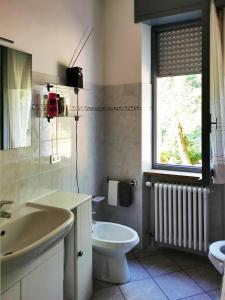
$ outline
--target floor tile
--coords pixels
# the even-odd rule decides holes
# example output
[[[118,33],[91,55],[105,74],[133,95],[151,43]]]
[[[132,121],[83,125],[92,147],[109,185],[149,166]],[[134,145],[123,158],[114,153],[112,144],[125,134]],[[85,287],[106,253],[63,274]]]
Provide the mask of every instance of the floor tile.
[[[118,286],[112,286],[114,287],[110,287],[96,290],[93,295],[92,300],[125,300]]]
[[[181,299],[183,300],[211,300],[211,298],[205,293],[201,294],[199,294],[197,295],[184,298]]]
[[[97,280],[93,280],[93,290],[97,290],[98,289],[110,287],[114,285],[114,284],[101,281]]]
[[[154,279],[160,287],[169,298],[169,299],[173,300],[187,297],[202,293],[203,292],[193,280],[187,275],[182,271],[181,272],[177,272],[165,275],[158,276],[154,277]]]
[[[173,259],[178,265],[181,269],[189,269],[206,265],[210,265],[208,258],[199,255],[187,253],[179,252],[176,251],[176,253],[172,254],[171,255]]]
[[[168,299],[156,284],[156,283],[150,278],[142,280],[128,283],[120,286],[120,288],[122,292],[127,300],[151,300],[149,299],[156,300],[161,300]]]
[[[128,260],[128,264],[130,272],[130,281],[132,281],[144,279],[149,277],[150,276],[149,274],[140,263],[136,260]]]
[[[216,290],[211,291],[207,293],[209,295],[210,299],[215,300],[220,300],[221,293],[220,289],[216,289]]]
[[[166,248],[147,247],[143,249],[137,249],[133,250],[133,254],[138,258],[141,258],[153,255],[158,255],[168,253],[166,252],[171,251]]]
[[[221,287],[221,279],[222,279],[218,272],[212,267],[210,266],[205,266],[203,267],[202,267],[186,270],[187,273],[203,290],[207,292],[208,291],[214,290]]]
[[[155,256],[151,256],[139,259],[139,260],[141,263],[149,273],[152,276],[160,275],[168,273],[173,272],[180,270],[180,266],[179,268],[176,263],[171,259],[169,255],[159,255]]]

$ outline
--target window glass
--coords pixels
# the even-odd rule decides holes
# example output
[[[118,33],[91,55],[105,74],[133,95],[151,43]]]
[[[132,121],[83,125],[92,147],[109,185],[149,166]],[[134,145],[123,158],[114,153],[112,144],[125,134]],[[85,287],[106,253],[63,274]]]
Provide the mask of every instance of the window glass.
[[[202,132],[201,125],[202,86],[202,78],[201,74],[175,76],[167,77],[157,77],[156,82],[157,89],[156,92],[157,97],[156,106],[156,142],[156,163],[159,164],[179,165],[188,166],[201,167],[202,161],[201,136]]]

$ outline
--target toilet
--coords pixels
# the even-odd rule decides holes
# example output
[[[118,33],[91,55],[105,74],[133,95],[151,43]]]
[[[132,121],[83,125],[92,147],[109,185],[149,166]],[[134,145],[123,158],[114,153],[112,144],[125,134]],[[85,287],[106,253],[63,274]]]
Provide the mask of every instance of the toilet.
[[[126,226],[114,223],[104,222],[95,222],[92,226],[92,234],[93,256],[93,275],[94,279],[96,279],[112,283],[125,283],[129,281],[130,275],[126,257],[125,253],[127,253],[134,247],[139,243],[139,237],[136,231]]]
[[[209,253],[208,255],[209,259],[213,265],[217,270],[219,272],[222,274],[224,274],[225,258],[225,240],[221,240],[223,241],[218,241],[211,244],[209,248]]]

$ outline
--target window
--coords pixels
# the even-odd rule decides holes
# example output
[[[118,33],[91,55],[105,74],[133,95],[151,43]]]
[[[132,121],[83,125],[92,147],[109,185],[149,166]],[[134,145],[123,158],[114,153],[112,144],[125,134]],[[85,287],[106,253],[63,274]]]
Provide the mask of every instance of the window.
[[[153,108],[153,129],[154,127],[153,142],[154,147],[153,156],[153,168],[184,171],[201,172],[202,162],[202,60],[202,28],[200,23],[191,23],[180,26],[174,26],[167,28],[154,27],[152,31],[152,38],[153,42],[152,49],[152,60]]]

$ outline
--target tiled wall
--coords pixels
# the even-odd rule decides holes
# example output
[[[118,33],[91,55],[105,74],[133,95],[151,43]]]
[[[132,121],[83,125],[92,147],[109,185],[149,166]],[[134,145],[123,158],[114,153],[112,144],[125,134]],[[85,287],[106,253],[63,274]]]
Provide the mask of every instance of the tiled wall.
[[[12,200],[16,203],[19,203],[31,200],[36,197],[43,195],[56,189],[60,189],[68,191],[76,191],[75,178],[75,119],[74,121],[75,110],[69,112],[70,116],[54,119],[49,123],[46,118],[40,117],[38,108],[41,96],[47,88],[34,82],[33,87],[33,104],[35,104],[32,114],[32,146],[27,148],[13,149],[12,150],[0,151],[0,200]],[[103,115],[99,112],[92,109],[96,107],[102,106],[102,88],[96,85],[90,84],[85,84],[85,89],[81,90],[79,97],[79,104],[85,107],[84,111],[80,112],[81,117],[78,126],[79,173],[80,185],[80,192],[90,194],[101,194],[104,167],[103,166],[104,156],[103,158],[104,138]],[[50,154],[57,152],[61,154],[61,162],[53,165],[49,162]],[[71,105],[76,107],[76,99],[72,89],[65,92],[70,95]],[[87,108],[92,108],[91,112]]]
[[[105,108],[104,117],[105,143],[105,166],[104,173],[106,178],[108,176],[117,179],[136,179],[138,184],[133,189],[134,194],[132,206],[127,207],[115,206],[109,206],[107,201],[99,205],[98,213],[100,210],[100,214],[96,215],[102,219],[127,225],[135,229],[141,236],[142,232],[142,199],[141,195],[142,191],[141,162],[141,113],[140,84],[128,84],[124,85],[120,85],[104,86],[104,96],[103,94]],[[106,197],[107,195],[107,184],[105,180],[104,187]]]

